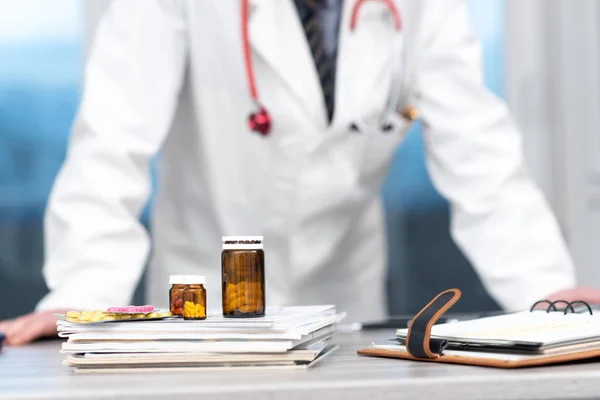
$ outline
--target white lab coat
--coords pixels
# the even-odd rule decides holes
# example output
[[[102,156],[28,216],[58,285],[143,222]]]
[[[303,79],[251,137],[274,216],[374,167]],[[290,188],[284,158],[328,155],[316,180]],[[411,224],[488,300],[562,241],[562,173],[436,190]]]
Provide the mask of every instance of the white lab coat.
[[[149,256],[149,304],[166,306],[169,274],[199,273],[207,276],[208,308],[220,307],[220,256],[222,235],[265,235],[268,304],[333,304],[348,312],[350,321],[380,318],[385,314],[386,243],[379,191],[391,161],[410,124],[405,120],[391,134],[370,136],[349,133],[348,126],[358,114],[364,118],[380,115],[384,106],[392,73],[403,74],[402,102],[416,107],[424,122],[428,169],[437,188],[452,204],[452,236],[470,260],[492,296],[506,309],[521,309],[552,292],[574,286],[574,269],[553,214],[524,167],[519,133],[504,104],[483,87],[479,45],[470,28],[464,0],[397,0],[403,18],[403,69],[391,71],[393,27],[383,2],[373,1],[364,4],[354,36],[348,32],[350,11],[356,0],[346,0],[341,25],[335,115],[330,127],[310,52],[292,0],[253,0],[249,27],[259,96],[273,115],[273,132],[267,139],[249,131],[245,120],[253,108],[244,69],[239,1],[205,0],[115,0],[101,23],[86,69],[83,99],[74,126],[67,157],[52,191],[46,215],[46,258],[44,273],[51,291],[39,304],[38,309],[61,307],[102,307],[127,304]],[[149,167],[152,157],[160,151],[159,182],[152,220],[152,242],[137,220],[151,188]]]

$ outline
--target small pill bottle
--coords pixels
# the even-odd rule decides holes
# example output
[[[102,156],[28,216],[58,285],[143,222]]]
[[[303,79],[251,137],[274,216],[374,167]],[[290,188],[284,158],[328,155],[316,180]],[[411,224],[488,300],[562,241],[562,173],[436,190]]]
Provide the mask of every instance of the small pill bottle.
[[[206,291],[204,287],[205,281],[205,277],[196,275],[184,275],[183,280],[184,287],[183,294],[183,316],[184,320],[201,320],[206,319]]]
[[[261,317],[265,315],[265,268],[263,242],[263,236],[223,236],[222,241],[222,302],[223,316],[229,318],[244,318]]]
[[[183,316],[183,290],[184,292],[183,275],[171,275],[169,278],[169,283],[171,287],[169,291],[169,297],[170,311],[173,316]]]

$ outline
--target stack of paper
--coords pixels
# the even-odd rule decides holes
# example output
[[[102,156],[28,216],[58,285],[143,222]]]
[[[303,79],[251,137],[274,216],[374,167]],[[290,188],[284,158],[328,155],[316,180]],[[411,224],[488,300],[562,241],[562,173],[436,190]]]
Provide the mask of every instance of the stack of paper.
[[[56,325],[60,336],[69,339],[62,344],[61,352],[67,354],[65,364],[75,368],[76,372],[140,370],[145,369],[251,367],[307,368],[335,349],[332,340],[339,319],[334,306],[315,306],[311,307],[290,307],[267,309],[265,317],[246,319],[224,319],[220,310],[209,311],[207,319],[202,321],[187,321],[177,318],[155,321],[109,321],[93,323],[75,323],[60,318]]]

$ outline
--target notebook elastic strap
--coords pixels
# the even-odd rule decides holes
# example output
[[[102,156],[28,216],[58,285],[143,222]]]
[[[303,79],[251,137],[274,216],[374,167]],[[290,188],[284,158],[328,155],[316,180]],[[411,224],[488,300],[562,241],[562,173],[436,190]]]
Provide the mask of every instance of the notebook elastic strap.
[[[431,339],[431,329],[438,319],[460,299],[462,293],[457,289],[449,289],[439,294],[414,317],[409,328],[406,343],[407,350],[413,357],[433,359],[438,358],[442,353],[447,344],[446,340]]]

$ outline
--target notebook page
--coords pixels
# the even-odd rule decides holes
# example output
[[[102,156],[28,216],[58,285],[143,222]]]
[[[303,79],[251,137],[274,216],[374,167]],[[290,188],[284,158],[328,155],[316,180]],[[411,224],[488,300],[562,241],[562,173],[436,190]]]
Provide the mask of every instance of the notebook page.
[[[505,315],[460,322],[436,325],[432,327],[431,333],[433,337],[438,337],[468,341],[485,342],[520,342],[537,343],[544,346],[586,339],[592,340],[600,337],[600,316],[585,314],[565,314],[558,312],[530,311]],[[408,329],[397,330],[398,337],[406,337]]]

